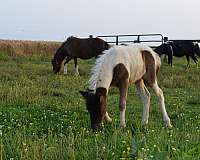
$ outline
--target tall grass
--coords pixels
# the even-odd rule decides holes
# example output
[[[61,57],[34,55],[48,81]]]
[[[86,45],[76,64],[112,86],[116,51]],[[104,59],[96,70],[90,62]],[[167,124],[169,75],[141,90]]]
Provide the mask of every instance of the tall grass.
[[[39,41],[32,41],[14,40],[0,40],[0,51],[4,53],[6,53],[12,56],[21,55],[35,55],[33,54],[40,55],[53,55],[58,47],[59,47],[60,43],[58,42]]]
[[[70,159],[159,159],[157,160],[166,159],[178,160],[187,159],[200,159],[200,108],[200,80],[199,71],[194,64],[190,69],[185,69],[186,63],[185,59],[175,59],[174,67],[163,64],[158,78],[160,85],[164,92],[166,103],[166,107],[174,127],[170,130],[164,128],[161,116],[155,96],[152,94],[151,106],[152,110],[150,114],[149,124],[144,129],[141,125],[142,102],[135,93],[135,88],[130,85],[129,90],[126,115],[127,126],[124,130],[119,127],[118,90],[114,88],[110,90],[108,98],[108,111],[114,121],[110,124],[105,123],[101,132],[94,133],[90,128],[90,123],[89,116],[86,110],[84,102],[78,91],[86,88],[90,69],[95,60],[80,61],[80,76],[73,77],[74,63],[69,63],[69,75],[65,76],[61,74],[53,75],[50,61],[52,56],[42,56],[37,55],[31,56],[17,56],[13,57],[7,54],[0,53],[0,143],[0,159],[18,159],[22,160],[57,159],[61,160]]]

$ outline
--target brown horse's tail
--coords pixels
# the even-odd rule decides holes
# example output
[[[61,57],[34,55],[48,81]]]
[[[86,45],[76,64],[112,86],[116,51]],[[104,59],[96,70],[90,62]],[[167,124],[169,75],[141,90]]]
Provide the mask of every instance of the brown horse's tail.
[[[200,48],[198,43],[194,44],[195,53],[196,53],[199,58],[200,56]]]

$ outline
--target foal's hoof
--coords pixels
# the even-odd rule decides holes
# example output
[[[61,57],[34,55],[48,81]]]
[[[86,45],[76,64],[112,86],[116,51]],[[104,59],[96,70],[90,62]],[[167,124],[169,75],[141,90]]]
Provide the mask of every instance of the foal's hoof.
[[[105,121],[109,123],[113,122],[111,121],[113,120],[109,117],[105,118]]]
[[[166,124],[166,128],[172,129],[173,126],[169,123],[170,124]]]
[[[126,124],[124,123],[120,123],[120,128],[125,128],[126,126]]]
[[[147,126],[148,124],[148,120],[142,120],[142,123],[141,121],[142,126]]]
[[[76,77],[79,76],[79,73],[73,75]]]
[[[142,123],[141,126],[143,128],[147,128],[148,127],[148,123]]]

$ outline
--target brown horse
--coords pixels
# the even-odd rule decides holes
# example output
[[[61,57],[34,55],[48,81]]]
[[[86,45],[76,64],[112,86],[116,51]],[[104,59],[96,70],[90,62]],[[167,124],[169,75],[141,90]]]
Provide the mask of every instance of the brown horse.
[[[72,59],[74,59],[75,67],[76,71],[75,74],[78,74],[78,71],[77,58],[84,59],[89,59],[93,57],[97,57],[99,55],[103,53],[101,52],[110,48],[109,44],[105,41],[101,39],[97,38],[83,38],[85,39],[78,38],[71,36],[73,37],[70,37],[64,42],[62,44],[57,50],[52,60],[53,70],[54,73],[58,73],[60,71],[62,62],[66,57],[66,60],[64,64],[64,74],[67,74],[67,63]]]

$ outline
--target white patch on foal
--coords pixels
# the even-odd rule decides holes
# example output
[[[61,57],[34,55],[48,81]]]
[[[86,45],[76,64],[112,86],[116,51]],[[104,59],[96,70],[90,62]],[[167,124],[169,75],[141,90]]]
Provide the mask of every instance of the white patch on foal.
[[[126,128],[125,117],[125,113],[126,109],[125,109],[121,111],[120,112],[120,127],[124,128],[125,126]]]

